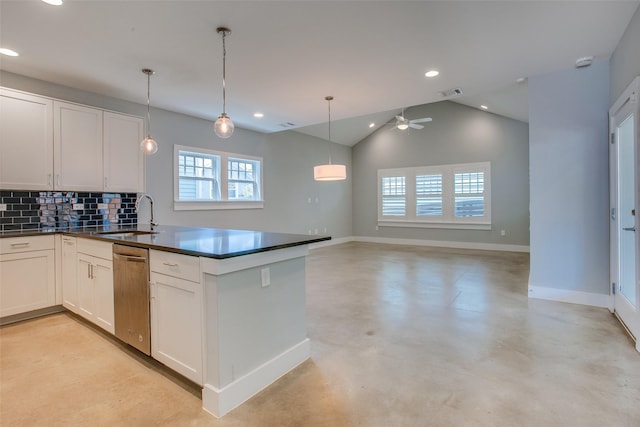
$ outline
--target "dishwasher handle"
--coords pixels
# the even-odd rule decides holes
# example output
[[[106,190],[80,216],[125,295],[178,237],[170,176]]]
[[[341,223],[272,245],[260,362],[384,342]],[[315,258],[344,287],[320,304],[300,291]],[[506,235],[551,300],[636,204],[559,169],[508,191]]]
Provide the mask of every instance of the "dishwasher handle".
[[[146,257],[136,256],[117,254],[115,253],[112,255],[116,258],[121,259],[125,261],[136,262],[147,262],[147,258]]]

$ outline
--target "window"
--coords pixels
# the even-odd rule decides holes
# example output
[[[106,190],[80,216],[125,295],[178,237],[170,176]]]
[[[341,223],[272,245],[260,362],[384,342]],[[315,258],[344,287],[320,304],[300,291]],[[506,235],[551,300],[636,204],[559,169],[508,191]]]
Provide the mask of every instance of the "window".
[[[404,216],[406,211],[405,182],[405,176],[391,176],[382,178],[382,210],[384,216]]]
[[[262,159],[254,157],[190,147],[174,145],[174,209],[179,210],[263,208],[262,192]]]
[[[385,226],[445,228],[491,229],[490,205],[490,162],[478,163],[378,170],[379,197],[378,208],[378,225]]]

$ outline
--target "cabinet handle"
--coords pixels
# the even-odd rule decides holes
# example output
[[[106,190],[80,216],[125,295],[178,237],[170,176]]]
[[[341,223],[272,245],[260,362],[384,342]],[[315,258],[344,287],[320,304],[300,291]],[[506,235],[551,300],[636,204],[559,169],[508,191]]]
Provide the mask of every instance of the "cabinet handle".
[[[51,189],[52,185],[52,174],[48,174],[48,187],[50,187]]]
[[[19,243],[11,243],[10,246],[13,247],[17,248],[18,247],[24,247],[29,246],[30,243],[28,242],[23,242]]]
[[[67,238],[63,238],[64,243],[67,244],[72,245],[74,243],[72,239]]]
[[[91,263],[87,264],[87,276],[90,280],[92,278],[91,275],[91,264],[89,264]]]
[[[56,184],[59,188],[60,184],[60,174],[56,174]]]
[[[104,185],[105,189],[108,188],[108,177],[105,177],[104,180]]]
[[[178,263],[164,262],[163,261],[163,265],[170,267],[178,267],[179,264]]]

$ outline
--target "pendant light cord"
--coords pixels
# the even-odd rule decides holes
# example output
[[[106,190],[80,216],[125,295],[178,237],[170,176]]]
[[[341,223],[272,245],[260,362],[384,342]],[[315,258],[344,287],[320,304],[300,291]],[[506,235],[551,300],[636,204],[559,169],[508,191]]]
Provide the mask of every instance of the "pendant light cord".
[[[227,31],[222,31],[223,53],[223,77],[222,81],[223,97],[223,115],[226,115],[226,44],[225,40],[227,35]]]
[[[328,119],[329,143],[328,147],[329,155],[329,162],[330,166],[332,164],[331,153],[331,101],[333,98],[332,96],[328,96],[325,98],[328,102]]]
[[[149,72],[148,74],[147,72],[148,82],[148,87],[147,108],[147,137],[150,138],[151,136],[151,129],[150,108],[150,78],[151,72]]]

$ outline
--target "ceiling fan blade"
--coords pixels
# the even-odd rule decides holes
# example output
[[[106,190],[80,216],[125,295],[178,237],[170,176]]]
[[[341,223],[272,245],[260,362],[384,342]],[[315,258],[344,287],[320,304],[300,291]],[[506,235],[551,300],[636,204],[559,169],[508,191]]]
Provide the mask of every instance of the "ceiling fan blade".
[[[422,118],[418,119],[410,120],[411,123],[418,123],[431,122],[432,120],[432,118]]]
[[[422,129],[425,127],[422,125],[411,123],[409,125],[410,128],[417,129]]]

